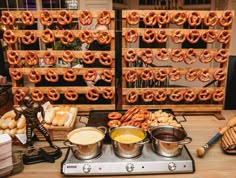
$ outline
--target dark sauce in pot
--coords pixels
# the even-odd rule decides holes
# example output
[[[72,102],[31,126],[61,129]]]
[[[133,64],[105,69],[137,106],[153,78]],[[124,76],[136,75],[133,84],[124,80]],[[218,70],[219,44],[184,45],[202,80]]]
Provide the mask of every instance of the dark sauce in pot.
[[[173,134],[169,133],[160,133],[154,136],[154,138],[155,138],[162,141],[176,142],[182,140],[180,138]]]

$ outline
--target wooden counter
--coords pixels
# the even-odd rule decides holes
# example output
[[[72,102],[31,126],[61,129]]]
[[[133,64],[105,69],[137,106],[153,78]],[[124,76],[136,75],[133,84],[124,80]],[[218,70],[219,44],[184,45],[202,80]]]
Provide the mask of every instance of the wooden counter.
[[[145,175],[129,176],[129,178],[135,177],[160,178],[173,178],[171,177],[180,178],[236,178],[236,156],[225,155],[222,151],[220,147],[220,141],[214,144],[203,158],[198,158],[195,153],[196,149],[204,144],[217,132],[219,127],[224,125],[228,119],[236,115],[236,111],[223,111],[222,113],[226,120],[218,120],[213,116],[209,115],[201,116],[185,116],[188,122],[183,122],[182,124],[190,137],[194,140],[189,144],[187,146],[190,152],[194,159],[196,169],[195,173],[187,174],[175,174],[153,175]],[[60,166],[61,162],[64,158],[66,150],[62,150],[64,155],[53,164],[49,163],[42,163],[31,165],[25,165],[24,171],[20,174],[12,176],[12,178],[33,178],[46,177],[50,178],[59,177],[69,177],[60,174]],[[53,142],[59,146],[63,146],[61,142]],[[126,176],[105,176],[108,177],[128,177]],[[178,120],[182,119],[182,116],[177,116]],[[39,142],[35,144],[46,144],[43,142]],[[98,178],[103,176],[95,176]]]

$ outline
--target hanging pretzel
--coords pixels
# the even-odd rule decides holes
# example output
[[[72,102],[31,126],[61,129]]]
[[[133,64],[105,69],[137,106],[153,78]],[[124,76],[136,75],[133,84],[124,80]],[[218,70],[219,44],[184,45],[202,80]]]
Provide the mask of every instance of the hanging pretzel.
[[[154,95],[154,94],[152,90],[147,90],[149,89],[143,91],[141,96],[144,102],[149,102],[153,101]]]
[[[128,91],[128,93],[126,95],[126,101],[129,103],[135,103],[138,99],[138,91],[136,90],[132,90]]]
[[[106,69],[105,69],[101,72],[100,76],[102,80],[106,82],[111,83],[113,78],[112,76],[112,72],[110,70]]]
[[[53,17],[50,11],[46,10],[44,10],[40,12],[39,19],[41,24],[47,26],[49,26],[53,24]]]
[[[88,43],[89,44],[93,42],[94,40],[93,33],[91,31],[87,30],[83,30],[79,35],[79,40],[83,43]]]
[[[214,60],[219,63],[223,63],[227,61],[228,59],[228,50],[226,49],[219,49],[214,55]]]
[[[207,82],[210,81],[211,77],[212,77],[209,71],[209,69],[202,69],[198,74],[198,79],[203,82]]]
[[[177,12],[172,15],[172,19],[175,24],[180,26],[181,25],[182,25],[186,22],[188,17],[186,13],[184,12]]]
[[[195,63],[196,59],[197,61],[198,56],[196,52],[195,52],[193,48],[189,48],[186,52],[185,59],[184,57],[184,62],[189,65]]]
[[[37,39],[37,37],[35,33],[32,31],[29,30],[25,31],[22,37],[22,42],[27,45],[35,43]]]
[[[222,81],[226,79],[226,73],[224,69],[220,68],[216,70],[213,75],[214,79],[218,81]]]
[[[212,93],[212,97],[213,101],[218,102],[223,101],[225,96],[224,90],[220,88],[218,88]]]
[[[210,44],[214,42],[216,38],[216,34],[214,30],[207,30],[206,32],[202,33],[201,38],[201,39],[207,43],[211,43]]]
[[[171,81],[175,81],[180,79],[181,78],[181,74],[179,69],[175,68],[171,68],[169,71],[168,76],[169,74],[169,78]]]
[[[215,26],[216,25],[218,21],[218,17],[216,12],[214,11],[210,11],[208,12],[207,12],[204,18],[204,24],[207,26]]]
[[[229,42],[231,38],[231,33],[229,31],[225,30],[224,30],[220,32],[217,37],[218,42],[225,44],[229,43]]]
[[[183,100],[184,97],[183,92],[181,89],[173,89],[169,97],[171,101],[177,102],[181,102],[179,101]]]
[[[167,42],[168,38],[168,35],[166,31],[164,30],[158,30],[156,36],[156,41],[159,43],[163,43]]]
[[[197,94],[191,89],[187,89],[184,93],[184,100],[188,102],[192,102],[197,98]]]
[[[170,55],[170,59],[174,62],[181,62],[185,59],[186,55],[185,57],[185,52],[181,49],[172,49]]]
[[[142,69],[142,70],[140,74],[140,78],[145,81],[152,80],[154,76],[153,71],[153,70],[149,68],[146,68]]]
[[[68,30],[63,30],[62,35],[60,38],[61,43],[65,45],[66,45],[73,42],[75,39],[74,33],[72,31]]]
[[[146,13],[143,19],[144,24],[148,26],[154,26],[156,24],[156,20],[157,14],[153,11]]]
[[[59,10],[57,14],[57,22],[61,25],[66,25],[71,23],[72,21],[72,15],[66,10]]]
[[[95,53],[92,51],[85,51],[84,53],[83,51],[82,60],[85,64],[91,64],[95,62],[96,58]]]
[[[33,25],[34,23],[34,18],[32,12],[28,11],[23,11],[21,15],[21,20],[24,25]]]
[[[210,99],[212,95],[212,93],[206,88],[201,89],[198,93],[198,99],[201,101],[205,101]]]
[[[64,95],[67,100],[72,101],[76,101],[78,98],[78,94],[76,90],[72,88],[67,88]]]
[[[128,82],[133,82],[137,81],[138,77],[138,74],[136,70],[131,69],[127,71],[126,71],[124,75],[125,75],[125,80]]]
[[[167,69],[163,68],[160,68],[154,71],[154,79],[158,81],[166,81],[168,76],[168,72]]]
[[[169,15],[168,11],[161,11],[161,12],[157,14],[157,22],[162,25],[167,24],[170,22],[170,13]]]
[[[138,38],[138,34],[137,30],[133,29],[129,29],[131,30],[127,30],[125,33],[125,40],[130,43],[135,43],[136,42]]]
[[[109,100],[113,99],[115,94],[113,90],[109,88],[104,88],[102,91],[102,95],[105,99],[109,99]]]
[[[158,51],[157,52],[155,56],[157,60],[161,61],[165,61],[169,59],[169,53],[167,49],[165,48],[163,48]]]
[[[185,33],[183,31],[179,30],[175,30],[172,34],[171,38],[172,36],[172,41],[177,44],[182,43],[185,41],[186,37]]]
[[[20,88],[19,88],[15,91],[14,95],[14,99],[18,102],[22,101],[23,99],[26,95],[26,93]]]
[[[58,74],[52,69],[48,69],[45,74],[45,79],[49,82],[57,82],[59,79]]]
[[[63,76],[63,78],[64,80],[69,82],[73,82],[77,79],[77,75],[75,71],[73,69],[69,68],[70,69],[67,69]]]
[[[23,75],[23,72],[17,68],[14,68],[10,70],[10,74],[11,78],[15,80],[19,80],[22,79]]]
[[[98,14],[97,18],[97,22],[102,25],[109,25],[111,21],[111,16],[109,11],[103,10],[105,11],[100,11]]]
[[[188,17],[188,22],[190,26],[197,26],[201,24],[201,17],[200,13],[199,13],[195,11],[194,11],[190,13]]]
[[[224,11],[224,12],[220,18],[219,22],[222,27],[226,27],[232,24],[233,19],[233,15],[232,11],[228,10]]]
[[[187,70],[185,74],[185,79],[188,81],[195,81],[198,77],[198,70],[193,68],[191,68]]]
[[[99,44],[106,45],[110,43],[112,39],[112,37],[109,31],[100,31],[97,36],[97,40]]]
[[[43,30],[43,31],[40,38],[42,42],[47,44],[53,42],[55,40],[55,36],[53,32],[49,29],[47,29]]]
[[[131,11],[126,17],[126,22],[131,25],[135,25],[139,23],[140,19],[140,17],[139,13],[135,11]]]
[[[157,89],[154,93],[154,100],[158,102],[161,102],[166,100],[167,98],[167,93],[166,89]]]
[[[33,51],[28,51],[25,56],[25,62],[27,65],[32,66],[38,65],[39,61],[38,55]]]
[[[47,93],[47,96],[50,100],[55,101],[59,100],[60,96],[60,94],[57,89],[53,88],[50,88]]]
[[[146,49],[142,51],[140,55],[141,60],[145,63],[148,64],[152,64],[154,59],[153,54],[153,53],[152,49]]]
[[[47,52],[44,53],[43,58],[44,63],[48,65],[52,65],[56,64],[57,60],[57,56],[52,52],[47,51]]]
[[[210,50],[208,49],[204,49],[201,53],[199,57],[199,61],[203,63],[208,63],[212,61],[213,57]]]
[[[124,56],[125,61],[128,62],[135,62],[137,59],[137,54],[135,50],[131,48],[128,48],[128,49],[125,55]]]
[[[198,42],[201,36],[200,32],[198,31],[200,30],[190,30],[188,34],[187,33],[186,37],[189,42],[189,43],[193,44]]]
[[[66,50],[63,52],[62,59],[63,61],[69,63],[73,62],[75,58],[75,54],[71,51],[70,50]]]
[[[17,39],[16,35],[14,34],[12,30],[5,30],[3,36],[4,41],[9,45],[14,44],[16,43]]]
[[[12,15],[10,11],[3,11],[2,13],[1,20],[2,24],[7,26],[8,25],[14,25],[15,24],[15,20],[16,20],[15,16]]]
[[[154,29],[147,29],[143,32],[145,33],[142,35],[142,40],[147,43],[151,43],[154,42],[155,38],[156,38],[156,34]]]
[[[44,95],[42,91],[40,89],[36,88],[34,88],[31,93],[31,98],[35,101],[39,102],[43,100],[44,99]]]
[[[99,90],[98,89],[94,87],[95,88],[91,88],[87,90],[86,95],[85,95],[88,100],[93,101],[97,101],[99,98]]]
[[[90,25],[91,24],[93,19],[92,14],[90,11],[86,10],[82,11],[81,11],[79,15],[79,20],[82,25]]]
[[[97,73],[95,69],[87,69],[83,75],[83,79],[86,81],[95,81],[96,77],[97,77]]]
[[[13,50],[9,50],[8,52],[7,50],[7,57],[9,64],[13,65],[17,65],[21,62],[21,58],[17,51]]]
[[[101,52],[101,54],[99,56],[99,61],[102,65],[107,66],[111,66],[113,62],[112,56],[108,53],[106,52]]]
[[[41,81],[41,74],[37,71],[35,69],[31,69],[28,76],[28,80],[33,83],[37,83]]]

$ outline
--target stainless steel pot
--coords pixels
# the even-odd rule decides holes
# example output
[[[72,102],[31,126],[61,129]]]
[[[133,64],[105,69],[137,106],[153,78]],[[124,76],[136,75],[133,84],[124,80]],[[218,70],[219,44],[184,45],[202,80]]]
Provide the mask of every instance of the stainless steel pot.
[[[159,126],[151,128],[149,131],[150,134],[152,139],[152,147],[154,152],[162,156],[169,157],[173,157],[178,155],[181,154],[182,150],[184,145],[189,143],[193,140],[189,137],[187,137],[187,133],[181,128],[171,126],[165,125],[167,126],[162,125],[164,126]]]
[[[67,146],[71,147],[72,151],[74,155],[77,159],[91,159],[96,157],[100,154],[101,154],[103,143],[107,130],[105,127],[101,126],[99,127],[82,127],[74,130],[70,132],[67,136],[67,140],[64,141],[64,144]]]
[[[135,127],[131,126],[123,126],[119,127],[116,127],[110,128],[109,133],[111,140],[114,153],[119,157],[126,158],[132,158],[141,155],[143,148],[144,144],[149,142],[149,140],[147,137],[147,133],[143,130],[140,128]]]

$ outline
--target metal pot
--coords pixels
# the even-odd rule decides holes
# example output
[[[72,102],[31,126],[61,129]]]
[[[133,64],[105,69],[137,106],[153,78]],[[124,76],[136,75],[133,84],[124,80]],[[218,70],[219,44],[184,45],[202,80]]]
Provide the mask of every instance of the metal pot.
[[[122,126],[120,127],[116,127],[110,128],[109,133],[111,140],[114,153],[119,157],[126,158],[132,158],[141,155],[143,148],[144,144],[149,142],[149,140],[147,137],[147,133],[143,130],[141,128],[130,126]]]
[[[162,156],[169,157],[173,157],[178,155],[181,154],[182,150],[184,145],[189,143],[193,140],[189,137],[187,137],[187,133],[181,128],[176,127],[167,125],[161,125],[163,126],[159,126],[151,128],[149,131],[150,134],[152,139],[152,148],[154,152]]]
[[[67,136],[67,140],[64,141],[64,144],[67,146],[71,147],[71,149],[74,155],[77,159],[91,159],[96,157],[100,154],[101,154],[103,143],[103,141],[105,137],[106,131],[107,131],[105,127],[101,126],[99,127],[84,127],[76,129],[70,132]]]

